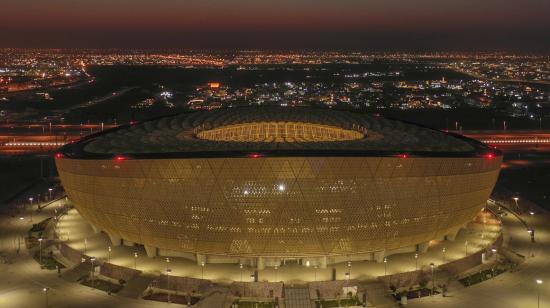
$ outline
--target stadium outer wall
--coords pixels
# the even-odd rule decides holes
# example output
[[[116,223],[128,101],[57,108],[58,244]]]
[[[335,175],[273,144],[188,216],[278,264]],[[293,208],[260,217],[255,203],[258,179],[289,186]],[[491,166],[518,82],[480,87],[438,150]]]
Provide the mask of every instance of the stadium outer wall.
[[[486,157],[301,157],[146,159],[85,159],[57,158],[56,163],[64,187],[79,213],[97,229],[107,233],[115,245],[122,243],[139,243],[144,245],[148,255],[182,256],[200,263],[244,263],[260,267],[279,265],[282,260],[299,259],[321,267],[346,260],[379,260],[392,253],[425,249],[430,240],[446,237],[450,239],[484,207],[498,177],[502,156]]]

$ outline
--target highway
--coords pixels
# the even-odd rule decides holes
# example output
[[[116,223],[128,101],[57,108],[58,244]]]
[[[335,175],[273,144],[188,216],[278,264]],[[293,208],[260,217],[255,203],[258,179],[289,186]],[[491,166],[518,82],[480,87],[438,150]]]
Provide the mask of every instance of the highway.
[[[6,154],[42,152],[52,152],[61,146],[69,142],[77,140],[87,135],[116,127],[116,125],[108,125],[103,123],[91,124],[61,124],[39,123],[32,124],[24,123],[0,123],[0,154]],[[467,131],[461,132],[464,136],[475,139],[499,149],[505,152],[522,151],[536,151],[543,152],[550,151],[550,131],[538,131]]]

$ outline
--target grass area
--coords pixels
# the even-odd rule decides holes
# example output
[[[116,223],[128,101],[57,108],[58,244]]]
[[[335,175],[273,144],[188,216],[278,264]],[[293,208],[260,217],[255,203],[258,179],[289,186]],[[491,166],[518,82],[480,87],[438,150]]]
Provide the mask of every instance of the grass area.
[[[485,270],[477,273],[470,276],[468,276],[459,280],[466,287],[480,283],[484,281],[495,277],[504,272],[505,272],[505,270],[501,268],[495,268],[494,270],[488,269],[490,270]]]
[[[36,224],[33,224],[31,230],[30,228],[30,232],[41,232],[45,230],[52,217],[49,217]]]
[[[43,251],[42,254],[42,267],[49,270],[54,270],[58,268],[60,268],[60,269],[65,267],[64,265],[56,261],[50,254]],[[40,251],[36,251],[33,256],[34,260],[39,263],[40,263]]]
[[[83,285],[90,287],[107,292],[114,293],[118,293],[122,288],[122,286],[112,283],[112,282],[99,279],[94,279],[93,283],[93,287],[91,279],[89,279],[82,282],[80,283]]]
[[[426,288],[420,288],[422,289],[411,290],[407,291],[407,295],[406,293],[408,299],[412,299],[424,297],[432,295],[436,295],[441,293],[435,289],[432,294],[432,289]],[[401,294],[394,294],[393,297],[398,301],[402,300],[401,299]]]
[[[351,299],[330,300],[319,300],[315,301],[316,308],[327,308],[338,307],[359,306],[360,302],[356,299]]]
[[[162,293],[158,292],[160,293],[153,293],[143,297],[143,299],[148,300],[150,300],[162,302],[168,302],[168,294],[166,293]],[[171,294],[170,297],[170,302],[185,305],[188,303],[188,296],[184,295],[179,295]],[[191,304],[192,305],[196,304],[200,299],[200,297],[191,296],[189,299]]]

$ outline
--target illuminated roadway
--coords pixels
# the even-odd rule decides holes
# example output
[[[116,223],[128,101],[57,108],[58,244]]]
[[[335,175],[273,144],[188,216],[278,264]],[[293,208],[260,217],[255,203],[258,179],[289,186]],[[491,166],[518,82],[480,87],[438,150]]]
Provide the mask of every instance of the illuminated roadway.
[[[7,154],[41,152],[50,152],[54,151],[59,147],[71,141],[79,139],[86,135],[115,127],[115,125],[109,125],[101,123],[97,124],[60,124],[40,123],[36,124],[18,123],[0,123],[0,154]],[[464,131],[463,135],[469,137],[498,148],[504,151],[550,151],[550,131]]]

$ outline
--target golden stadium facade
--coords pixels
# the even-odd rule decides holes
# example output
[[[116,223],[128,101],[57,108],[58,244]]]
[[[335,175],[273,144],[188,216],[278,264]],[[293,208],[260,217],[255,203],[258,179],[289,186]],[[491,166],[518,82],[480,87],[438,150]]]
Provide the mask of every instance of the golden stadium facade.
[[[126,242],[143,244],[149,255],[177,255],[203,262],[248,262],[259,267],[279,264],[283,260],[307,260],[316,265],[356,259],[377,259],[394,252],[426,249],[426,242],[446,236],[450,239],[483,208],[498,176],[502,158],[499,152],[471,139],[402,122],[353,112],[308,108],[247,107],[195,112],[160,118],[100,133],[64,147],[56,156],[56,164],[65,190],[80,214],[96,228],[108,234],[115,244]]]

